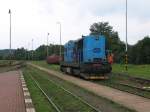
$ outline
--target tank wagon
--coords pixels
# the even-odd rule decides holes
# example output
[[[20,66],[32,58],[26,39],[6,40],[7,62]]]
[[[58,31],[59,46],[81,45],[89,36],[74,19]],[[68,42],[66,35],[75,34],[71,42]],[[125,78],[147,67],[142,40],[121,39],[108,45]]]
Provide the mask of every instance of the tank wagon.
[[[106,58],[106,54],[105,43],[106,40],[104,36],[100,35],[94,36],[96,35],[90,35],[88,36],[81,36],[83,37],[79,39],[74,41],[70,41],[64,45],[64,60],[60,63],[60,67],[61,71],[66,72],[66,73],[75,75],[80,76],[86,79],[104,79],[108,78],[108,73],[110,73],[112,69]]]

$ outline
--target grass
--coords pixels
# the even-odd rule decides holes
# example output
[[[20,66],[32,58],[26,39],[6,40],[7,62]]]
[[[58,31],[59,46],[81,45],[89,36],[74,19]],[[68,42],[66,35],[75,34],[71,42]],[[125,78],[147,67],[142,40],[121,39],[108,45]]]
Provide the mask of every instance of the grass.
[[[27,86],[30,92],[31,96],[31,97],[33,101],[34,107],[35,105],[36,112],[55,112],[55,111],[51,105],[45,97],[40,90],[41,89],[38,89],[34,82],[32,80],[30,76],[32,74],[31,69],[25,68],[23,70],[23,74],[27,84]]]
[[[0,66],[10,66],[10,62],[11,64],[12,65],[16,64],[20,61],[13,60],[0,60]]]
[[[58,71],[60,70],[59,65],[53,65],[55,64],[49,65],[51,64],[46,63],[46,61],[32,61],[32,63],[46,68],[48,69],[52,69]]]
[[[45,77],[43,76],[47,73],[45,73],[37,69],[34,69],[30,67],[31,68],[27,68],[30,72],[30,73],[38,82],[42,88],[52,100],[59,108],[62,112],[95,112],[92,108],[88,106],[79,100],[77,99],[73,96],[69,94],[65,91],[53,83],[51,82]],[[32,97],[35,96],[36,92],[35,94],[36,91],[32,90],[34,91],[31,91],[31,95]],[[33,99],[34,104],[35,103],[38,103],[39,101]],[[45,102],[40,102],[40,105],[44,105],[45,104],[41,104]],[[37,108],[41,109],[40,110],[42,109],[38,106]],[[29,91],[31,88],[32,87],[29,87]],[[27,80],[30,80],[29,78],[29,76]],[[27,81],[28,85],[29,85],[28,81]],[[37,96],[34,98],[37,99],[35,98],[39,96]],[[27,73],[26,77],[28,75]]]
[[[0,73],[9,71],[10,69],[10,67],[0,67]]]
[[[48,86],[45,89],[53,98],[58,100],[58,101],[56,101],[57,104],[62,105],[68,108],[74,108],[78,109],[80,108],[87,109],[83,107],[85,107],[80,105],[83,103],[72,100],[72,98],[62,94],[63,93],[59,90],[58,92],[60,93],[57,93],[57,87],[51,87],[48,82],[45,81],[45,80],[49,79],[54,81],[56,83],[60,85],[77,95],[81,97],[89,103],[95,106],[101,110],[101,111],[106,112],[135,112],[133,111],[128,109],[120,105],[113,102],[102,97],[100,97],[90,92],[71,83],[60,79],[54,76],[52,76],[48,74],[47,73],[42,71],[35,68],[34,69],[32,68],[33,75],[37,76],[36,79],[41,80],[42,76],[45,79],[42,86]],[[71,110],[67,112],[75,112],[78,110],[72,110],[68,109]],[[60,107],[66,110],[64,111],[66,112],[68,110],[63,107]],[[61,100],[59,100],[59,98],[60,97],[56,95],[60,95]],[[89,112],[90,111],[86,110],[85,112]],[[36,74],[41,74],[39,75],[34,75]],[[79,111],[82,112],[82,110]],[[53,93],[54,91],[54,95]],[[76,105],[77,103],[78,105]],[[31,70],[31,67],[30,68]],[[67,104],[64,104],[65,103]]]
[[[96,83],[107,86],[118,89],[122,91],[124,91],[137,95],[142,96],[146,98],[150,98],[150,92],[148,91],[144,91],[133,87],[143,87],[144,85],[145,84],[141,84],[137,82],[136,82],[133,80],[129,79],[129,78],[122,75],[121,77],[116,75],[117,74],[112,74],[108,80],[97,81],[93,81]],[[134,86],[132,87],[127,86],[123,85],[120,84],[122,84],[127,84],[131,86]],[[150,86],[146,86],[144,87],[148,87]]]
[[[29,75],[31,74],[31,70],[26,68],[23,69],[23,74],[25,79],[31,95],[31,97],[33,101],[34,107],[35,105],[36,112],[55,112],[55,111],[51,105],[45,97],[40,90],[41,89],[38,89],[34,82],[32,80],[30,76]]]
[[[125,70],[125,66],[120,64],[113,64],[112,69],[113,67],[113,71],[111,72],[118,73],[124,73],[129,75],[132,76],[143,78],[150,79],[150,65],[133,65],[129,64],[128,67],[128,71]]]
[[[119,75],[115,74],[118,73],[127,74],[131,76],[143,78],[150,79],[150,65],[128,65],[128,71],[126,72],[124,68],[124,65],[115,64],[111,67],[113,67],[112,75],[111,75],[109,80],[105,81],[100,81],[96,82],[98,81],[95,82],[101,84],[108,86],[118,89],[123,90],[121,91],[126,91],[130,93],[142,96],[149,98],[150,98],[150,92],[146,91],[142,91],[135,88],[131,88],[126,86],[120,85],[118,83],[126,84],[130,84],[129,85],[138,87],[145,86],[150,86],[148,85],[144,85],[144,84],[142,85],[137,82],[132,80],[128,77],[124,75]],[[59,71],[59,65],[50,65],[48,64],[44,61],[38,61],[36,62],[32,62],[35,64],[42,66],[46,68],[55,70]]]
[[[10,65],[10,61],[8,60],[0,60],[0,73],[9,71],[17,69],[17,66],[21,65],[20,66],[24,65],[24,62],[12,60]]]
[[[148,98],[150,98],[150,92],[148,91],[144,91],[136,88],[132,88],[135,87],[149,87],[150,85],[150,84],[146,83],[142,83],[133,79],[134,78],[129,77],[129,76],[142,78],[149,79],[150,79],[150,65],[128,65],[128,71],[125,71],[125,66],[123,65],[115,64],[111,67],[113,67],[113,71],[111,72],[113,72],[110,76],[109,80],[98,81],[94,81],[97,83],[108,86],[124,91],[134,94],[142,96]],[[126,85],[120,85],[120,83],[123,84],[127,84],[134,87],[124,86]],[[116,73],[121,73],[121,75],[120,75]],[[128,74],[129,75],[124,75],[124,74]]]
[[[6,60],[0,60],[0,67],[7,66],[11,65],[10,64],[10,61]]]
[[[112,67],[113,68],[112,71],[114,73],[123,73],[128,74],[128,75],[137,77],[142,78],[150,79],[150,65],[133,65],[129,64],[128,67],[128,71],[125,70],[125,65],[119,64],[113,64]],[[32,63],[46,68],[51,69],[58,71],[59,71],[59,65],[51,65],[46,63],[46,61],[32,61]]]

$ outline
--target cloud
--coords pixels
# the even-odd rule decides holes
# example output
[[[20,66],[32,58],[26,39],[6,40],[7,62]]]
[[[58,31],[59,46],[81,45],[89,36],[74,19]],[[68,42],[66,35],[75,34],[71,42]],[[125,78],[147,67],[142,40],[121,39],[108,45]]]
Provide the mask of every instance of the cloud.
[[[9,47],[9,20],[8,9],[11,8],[12,10],[12,47],[15,48],[24,46],[31,49],[31,41],[34,37],[34,48],[35,48],[42,44],[46,44],[47,32],[50,32],[49,41],[51,43],[59,43],[59,25],[55,23],[60,21],[62,25],[62,38],[63,44],[69,40],[74,40],[81,37],[81,35],[88,35],[90,26],[92,23],[102,21],[107,21],[113,26],[115,31],[118,31],[120,36],[121,40],[125,40],[125,0],[67,0],[6,0],[0,2],[0,19],[1,17],[0,26],[0,49],[7,48]],[[134,44],[140,39],[149,34],[150,24],[150,20],[149,7],[150,1],[146,0],[134,0],[130,1],[128,0],[128,5],[129,3],[128,10],[129,14],[128,19],[128,39],[130,44]],[[30,46],[27,44],[30,43]]]
[[[150,19],[150,13],[148,13],[150,9],[149,5],[150,3],[150,1],[148,0],[128,0],[128,13],[130,17],[135,17],[140,20],[141,20],[141,21]]]

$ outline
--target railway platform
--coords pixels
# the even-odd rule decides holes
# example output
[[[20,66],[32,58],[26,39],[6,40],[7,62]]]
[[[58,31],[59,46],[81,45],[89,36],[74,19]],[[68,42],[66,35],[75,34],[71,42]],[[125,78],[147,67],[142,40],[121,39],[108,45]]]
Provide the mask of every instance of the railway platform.
[[[35,110],[31,109],[33,110],[29,109],[27,111],[26,100],[24,94],[25,92],[23,87],[23,83],[25,86],[25,80],[24,82],[23,76],[20,71],[9,71],[11,72],[0,73],[0,111],[3,112],[35,112]]]

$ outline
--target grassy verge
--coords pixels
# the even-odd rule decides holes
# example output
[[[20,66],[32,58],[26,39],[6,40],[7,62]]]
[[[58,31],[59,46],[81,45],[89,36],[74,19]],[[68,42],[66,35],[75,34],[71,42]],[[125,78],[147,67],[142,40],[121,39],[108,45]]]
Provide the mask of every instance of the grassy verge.
[[[0,73],[4,72],[9,71],[10,67],[6,66],[8,67],[0,67]]]
[[[150,65],[128,65],[128,71],[125,70],[125,66],[120,64],[113,64],[112,68],[113,66],[113,71],[111,72],[118,73],[124,73],[129,75],[132,76],[143,78],[150,79]]]
[[[0,60],[0,67],[11,66],[15,65],[15,64],[19,63],[19,61],[13,60]]]
[[[90,107],[79,100],[77,99],[73,96],[69,94],[65,91],[53,83],[49,81],[46,77],[42,76],[46,73],[42,74],[44,73],[42,73],[38,70],[32,68],[32,70],[30,67],[30,72],[32,76],[37,80],[41,87],[52,100],[62,112],[97,112]]]
[[[125,66],[120,64],[113,64],[112,67],[113,68],[112,71],[114,73],[119,73],[128,74],[128,75],[137,77],[142,78],[150,79],[150,65],[133,65],[129,64],[128,67],[128,71],[125,71]],[[46,63],[46,61],[34,61],[31,63],[38,65],[39,65],[46,68],[51,69],[58,71],[59,71],[59,65],[51,65]]]
[[[118,83],[126,84],[137,87],[149,87],[150,85],[145,84],[147,85],[145,85],[143,82],[142,84],[136,81],[125,75],[119,75],[115,73],[112,73],[112,74],[109,79],[110,80],[93,81],[99,84],[105,85],[108,86],[124,91],[134,94],[142,96],[148,98],[150,98],[150,92],[146,91],[143,91],[136,88],[126,86],[122,85],[121,85]],[[39,61],[37,62],[33,62],[33,63],[46,68],[55,70],[57,68],[57,72],[59,69],[58,70],[59,66],[59,65],[50,65],[48,64],[44,61]],[[123,69],[124,71],[123,65],[114,64],[113,67],[113,72],[124,73],[124,72]],[[129,67],[131,66],[131,68],[128,69],[131,70],[127,72],[133,71],[134,68],[134,71],[138,71],[137,72],[143,69],[146,69],[143,71],[148,71],[148,66],[149,68],[148,64],[147,67],[145,64],[144,68],[140,68],[139,70],[136,70],[136,67],[139,67],[137,66],[129,65]],[[148,75],[146,75],[147,72],[145,72],[145,75],[148,77]],[[53,69],[53,66],[54,66],[55,69]],[[120,70],[120,71],[118,70],[119,68]],[[134,76],[136,76],[135,74]]]
[[[25,68],[23,70],[23,74],[27,84],[27,86],[30,92],[31,96],[31,97],[33,101],[34,107],[35,105],[36,112],[55,112],[55,111],[52,106],[45,97],[40,90],[33,81],[30,76],[32,73],[31,69]]]
[[[8,66],[10,63],[10,61],[6,60],[0,60],[0,66]]]
[[[0,73],[4,72],[8,72],[9,71],[15,70],[25,65],[25,63],[20,61],[10,61],[12,62],[11,65],[9,60],[0,60]]]
[[[34,70],[32,67],[32,72],[34,72],[34,74],[43,74],[41,75],[37,75],[36,79],[40,80],[42,76],[43,78],[44,76],[45,80],[48,79],[52,80],[58,84],[62,85],[65,88],[77,95],[81,97],[89,103],[98,108],[102,111],[105,112],[133,112],[133,111],[126,108],[109,100],[106,99],[98,96],[84,89],[74,85],[74,84],[68,82],[60,79],[56,77],[52,76],[51,76],[45,72],[39,70],[34,68]],[[75,101],[73,100],[68,104],[67,105],[72,107],[72,106],[76,105]],[[61,97],[62,98],[64,103],[67,102],[68,102],[73,98],[67,98],[67,99],[68,100],[64,100],[66,99],[64,96],[65,99],[64,99]],[[52,87],[51,89],[47,87],[46,90],[49,91],[49,95],[52,91],[56,91],[57,90],[52,90]],[[44,80],[44,82],[42,82],[46,84],[42,86],[50,86],[47,81],[46,83]],[[63,102],[59,101],[58,101],[60,105]],[[77,103],[79,107],[80,104],[81,103]],[[87,110],[84,112],[88,112]],[[61,96],[63,96],[62,93]],[[74,110],[70,111],[72,112]],[[56,99],[58,99],[57,97]],[[31,67],[30,68],[31,70]]]
[[[58,71],[60,70],[59,65],[53,65],[55,64],[49,65],[51,64],[46,63],[46,61],[32,61],[32,63],[46,68],[49,69],[50,69]]]

